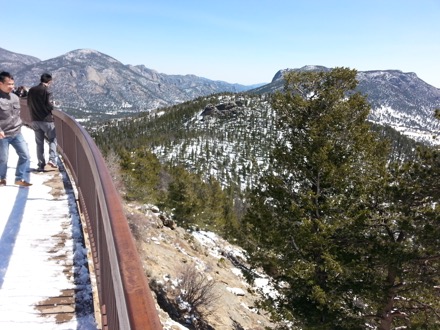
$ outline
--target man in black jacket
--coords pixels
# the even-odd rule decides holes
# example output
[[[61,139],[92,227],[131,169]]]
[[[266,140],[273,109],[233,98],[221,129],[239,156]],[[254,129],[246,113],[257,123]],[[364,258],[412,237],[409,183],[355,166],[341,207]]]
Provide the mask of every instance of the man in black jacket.
[[[32,122],[32,127],[35,133],[35,138],[37,149],[38,168],[37,170],[41,172],[44,170],[46,163],[44,154],[44,140],[47,139],[49,144],[49,160],[47,163],[51,168],[57,168],[56,134],[52,113],[53,107],[52,96],[48,89],[48,88],[52,81],[52,76],[47,73],[41,74],[41,76],[39,85],[33,87],[28,91],[27,102],[31,114]]]

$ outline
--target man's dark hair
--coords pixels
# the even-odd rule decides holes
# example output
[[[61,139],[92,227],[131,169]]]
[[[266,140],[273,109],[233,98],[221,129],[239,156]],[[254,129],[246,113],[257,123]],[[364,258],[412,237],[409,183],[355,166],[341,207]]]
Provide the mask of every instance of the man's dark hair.
[[[3,72],[0,73],[0,82],[4,83],[7,77],[8,78],[12,80],[14,80],[13,76],[8,72],[3,71]]]
[[[49,83],[52,79],[52,75],[48,73],[44,73],[41,75],[40,82],[45,83]]]

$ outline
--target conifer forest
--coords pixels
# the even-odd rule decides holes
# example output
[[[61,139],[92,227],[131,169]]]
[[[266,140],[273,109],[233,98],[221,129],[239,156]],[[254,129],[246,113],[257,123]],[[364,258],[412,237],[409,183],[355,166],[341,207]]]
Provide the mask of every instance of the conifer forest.
[[[259,304],[271,313],[274,320],[282,320],[288,329],[440,329],[440,148],[413,141],[391,128],[373,124],[367,120],[371,108],[365,96],[356,91],[356,70],[336,68],[328,71],[291,71],[284,76],[284,89],[270,94],[232,93],[217,94],[130,117],[109,121],[93,129],[92,135],[105,157],[119,167],[118,179],[123,182],[122,197],[128,201],[154,204],[169,213],[178,224],[190,230],[210,230],[237,242],[245,249],[252,269],[262,269],[270,275],[277,294],[265,298]],[[440,110],[433,109],[433,114],[440,121]],[[252,282],[252,271],[247,279]]]

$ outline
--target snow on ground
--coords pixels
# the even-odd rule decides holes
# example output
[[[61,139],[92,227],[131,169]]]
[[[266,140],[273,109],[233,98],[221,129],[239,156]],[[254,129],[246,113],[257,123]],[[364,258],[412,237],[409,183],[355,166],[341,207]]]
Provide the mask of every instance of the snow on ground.
[[[247,259],[244,250],[227,242],[214,233],[205,231],[194,231],[192,234],[197,241],[208,250],[213,257],[220,259],[225,254],[237,260],[237,262],[245,264]],[[254,277],[253,289],[257,290],[267,296],[275,298],[278,294],[271,284],[268,276],[260,272],[253,271],[255,278]],[[231,271],[233,273],[238,277],[245,279],[241,269],[237,268],[232,268]],[[242,295],[242,289],[236,288],[228,288],[229,291],[237,295]]]
[[[15,169],[18,158],[14,149],[10,146],[7,179],[8,186],[0,187],[0,329],[64,329],[96,329],[91,300],[92,295],[86,257],[87,254],[81,243],[82,233],[80,220],[76,206],[73,190],[67,187],[67,193],[54,197],[51,193],[51,188],[44,183],[53,178],[55,172],[29,173],[28,180],[34,185],[28,188],[21,188],[14,185]],[[43,316],[33,307],[37,303],[43,301],[49,297],[59,295],[61,290],[76,289],[76,306],[81,311],[69,322],[57,324],[53,317]],[[31,157],[31,168],[37,168],[37,161],[35,151],[34,132],[27,127],[23,127],[22,132],[28,144]],[[60,234],[68,237],[64,246],[57,246]],[[69,278],[63,272],[68,267],[73,268],[74,278]],[[69,181],[61,163],[60,172],[64,182]],[[61,261],[55,257],[61,255],[68,256]]]

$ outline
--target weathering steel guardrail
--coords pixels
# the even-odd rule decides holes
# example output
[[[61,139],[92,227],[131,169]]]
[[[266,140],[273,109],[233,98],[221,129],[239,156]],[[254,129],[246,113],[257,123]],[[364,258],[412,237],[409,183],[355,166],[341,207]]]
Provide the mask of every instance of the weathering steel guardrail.
[[[77,187],[81,210],[86,220],[94,264],[101,310],[103,329],[111,329],[129,330],[133,329],[151,330],[162,329],[155,306],[140,259],[123,210],[121,199],[116,189],[100,152],[90,135],[70,116],[58,110],[53,110],[55,120],[58,148],[65,164],[69,169]],[[21,101],[23,121],[29,123],[30,118],[25,99]]]

